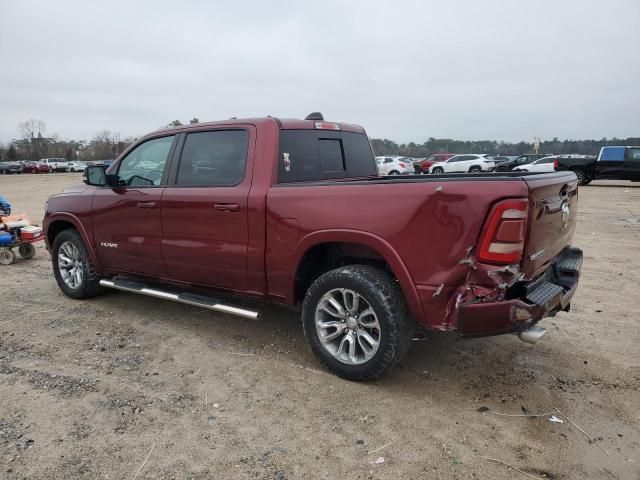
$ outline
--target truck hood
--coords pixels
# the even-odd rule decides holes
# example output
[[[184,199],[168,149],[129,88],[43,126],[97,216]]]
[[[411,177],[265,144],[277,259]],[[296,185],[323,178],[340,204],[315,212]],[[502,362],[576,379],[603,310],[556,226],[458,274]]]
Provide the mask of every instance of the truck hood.
[[[76,183],[69,185],[65,186],[61,192],[52,196],[71,194],[78,194],[90,189],[95,188],[95,187],[90,186],[83,183]]]

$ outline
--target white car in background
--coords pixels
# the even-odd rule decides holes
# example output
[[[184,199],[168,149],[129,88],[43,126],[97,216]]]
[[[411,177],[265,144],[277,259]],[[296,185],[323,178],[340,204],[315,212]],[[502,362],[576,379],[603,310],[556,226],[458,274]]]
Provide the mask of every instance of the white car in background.
[[[396,156],[381,156],[376,158],[376,163],[379,176],[408,174],[413,174],[414,171],[413,164],[409,158]]]
[[[528,164],[524,164],[513,168],[512,171],[530,172],[539,173],[550,173],[555,172],[558,164],[557,156],[547,156],[534,161]]]
[[[67,164],[67,171],[70,172],[83,172],[87,166],[83,163],[75,161],[72,161]]]
[[[461,155],[456,155],[444,161],[435,163],[429,168],[429,173],[433,174],[450,173],[477,173],[490,171],[495,168],[495,162],[485,154],[463,154]]]

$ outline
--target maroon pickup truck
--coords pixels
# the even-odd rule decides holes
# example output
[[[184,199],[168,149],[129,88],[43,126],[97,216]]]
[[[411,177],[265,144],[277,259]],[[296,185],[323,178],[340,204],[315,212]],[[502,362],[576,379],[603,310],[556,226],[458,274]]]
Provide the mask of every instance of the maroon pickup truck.
[[[372,150],[364,129],[356,125],[326,122],[317,113],[304,120],[265,118],[204,123],[154,132],[136,141],[109,168],[88,166],[86,183],[73,185],[48,199],[44,224],[56,281],[66,295],[79,299],[92,297],[109,287],[256,319],[256,300],[300,306],[304,333],[315,355],[333,372],[350,380],[375,379],[402,358],[418,328],[454,332],[467,337],[514,333],[532,344],[545,332],[535,323],[569,307],[581,273],[582,251],[570,246],[576,221],[578,192],[576,175],[570,171],[547,174],[508,173],[378,177]]]

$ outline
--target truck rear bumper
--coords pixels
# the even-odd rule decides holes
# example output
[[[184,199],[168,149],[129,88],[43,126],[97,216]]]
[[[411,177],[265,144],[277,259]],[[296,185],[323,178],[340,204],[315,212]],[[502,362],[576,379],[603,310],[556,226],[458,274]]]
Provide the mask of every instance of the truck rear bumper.
[[[484,336],[523,331],[534,325],[543,318],[555,315],[558,311],[569,310],[571,300],[576,291],[582,266],[583,254],[581,250],[576,248],[567,248],[562,252],[542,275],[534,281],[517,283],[508,288],[504,300],[487,302],[481,300],[464,303],[459,305],[457,328],[458,333],[465,337]]]

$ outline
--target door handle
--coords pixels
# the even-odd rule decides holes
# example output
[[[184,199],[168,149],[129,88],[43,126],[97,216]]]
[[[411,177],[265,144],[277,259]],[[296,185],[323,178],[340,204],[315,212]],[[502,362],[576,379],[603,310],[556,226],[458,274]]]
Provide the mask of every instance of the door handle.
[[[143,208],[148,209],[156,208],[156,203],[155,201],[151,201],[149,202],[139,202],[135,205],[139,208]]]
[[[214,203],[214,208],[219,211],[230,212],[235,212],[239,211],[239,205],[234,203],[216,203],[215,205]]]

